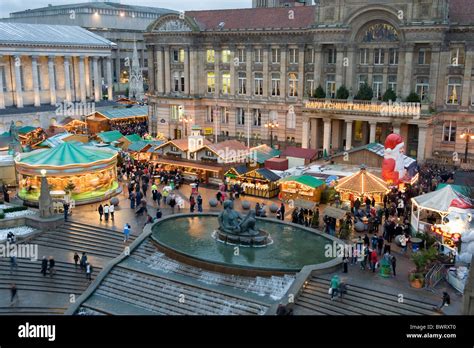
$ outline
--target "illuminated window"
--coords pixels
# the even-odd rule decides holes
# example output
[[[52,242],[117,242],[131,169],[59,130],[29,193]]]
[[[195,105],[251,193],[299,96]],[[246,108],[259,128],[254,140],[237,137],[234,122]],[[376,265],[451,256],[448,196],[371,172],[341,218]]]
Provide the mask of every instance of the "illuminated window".
[[[230,50],[223,50],[222,53],[222,63],[229,63],[231,58],[231,54]]]
[[[255,77],[254,81],[255,83],[255,87],[254,94],[257,95],[263,95],[263,74],[261,73],[255,73]]]
[[[416,83],[416,92],[422,101],[426,100],[428,98],[429,88],[429,79],[426,77],[418,77]]]
[[[456,122],[454,121],[448,121],[444,123],[443,127],[443,131],[442,140],[445,142],[455,142],[456,140]]]
[[[446,103],[449,104],[458,105],[460,102],[461,85],[462,81],[461,78],[457,78],[451,77],[448,81],[447,98]]]
[[[185,51],[184,49],[179,49],[179,63],[184,63]]]
[[[239,72],[238,77],[238,94],[243,95],[247,94],[246,93],[246,73],[242,72]]]
[[[294,73],[290,73],[292,74],[289,74],[289,87],[288,85],[289,91],[289,96],[292,97],[297,97],[298,95],[298,75]]]
[[[272,90],[271,95],[274,96],[280,96],[280,82],[281,84],[280,78],[280,74],[278,73],[272,73],[271,78]]]
[[[230,84],[231,82],[230,73],[223,73],[222,76],[222,93],[225,94],[230,94]]]
[[[208,72],[207,75],[207,89],[208,93],[214,93],[215,91],[215,73],[213,72]]]
[[[215,63],[215,50],[211,49],[209,49],[207,50],[206,59],[207,63]]]
[[[354,134],[354,140],[357,141],[362,141],[363,137],[363,121],[359,121],[357,120],[353,122]]]

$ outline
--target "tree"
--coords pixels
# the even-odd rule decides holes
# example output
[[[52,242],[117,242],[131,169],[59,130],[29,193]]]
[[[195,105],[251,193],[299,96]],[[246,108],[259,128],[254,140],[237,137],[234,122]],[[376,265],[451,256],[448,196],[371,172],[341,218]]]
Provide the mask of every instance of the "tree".
[[[324,90],[320,84],[316,89],[314,93],[314,97],[316,98],[323,99],[321,98],[326,98],[326,94]]]
[[[336,93],[336,99],[347,99],[349,96],[349,92],[347,88],[343,85],[339,87]]]
[[[408,102],[416,103],[420,103],[421,101],[420,97],[419,96],[416,92],[411,92],[407,97],[405,101]]]
[[[373,96],[373,91],[371,87],[365,82],[360,88],[356,96],[355,97],[356,100],[372,100]]]
[[[383,101],[388,102],[390,99],[392,102],[396,101],[397,97],[396,93],[392,90],[394,89],[388,88],[390,89],[387,89],[382,98]]]
[[[73,191],[76,187],[72,181],[68,181],[67,185],[64,188],[65,192],[68,193],[68,194],[73,192]]]

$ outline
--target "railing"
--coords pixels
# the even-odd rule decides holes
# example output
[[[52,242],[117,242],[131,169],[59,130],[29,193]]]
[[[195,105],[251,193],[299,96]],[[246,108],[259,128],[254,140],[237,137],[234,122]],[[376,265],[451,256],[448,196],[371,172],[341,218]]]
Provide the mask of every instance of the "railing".
[[[445,279],[447,271],[447,269],[449,265],[440,263],[437,263],[429,270],[425,277],[425,282],[424,289],[428,291],[435,292],[435,288],[438,283],[443,279]]]

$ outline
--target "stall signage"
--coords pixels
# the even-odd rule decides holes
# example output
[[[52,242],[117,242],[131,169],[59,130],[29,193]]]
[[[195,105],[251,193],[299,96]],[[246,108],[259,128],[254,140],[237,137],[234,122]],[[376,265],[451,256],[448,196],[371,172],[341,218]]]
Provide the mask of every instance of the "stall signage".
[[[213,128],[211,127],[206,127],[208,128],[204,128],[204,135],[212,135],[213,133]]]

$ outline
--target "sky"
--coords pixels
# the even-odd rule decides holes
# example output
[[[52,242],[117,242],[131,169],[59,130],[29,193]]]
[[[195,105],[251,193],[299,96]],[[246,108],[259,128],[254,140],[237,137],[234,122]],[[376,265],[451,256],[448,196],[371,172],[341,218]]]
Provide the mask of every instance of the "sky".
[[[190,10],[236,8],[251,8],[252,0],[178,0],[180,1],[172,0],[109,0],[112,2],[119,2],[125,4],[147,6],[166,8],[177,10]],[[0,18],[9,17],[9,13],[29,9],[44,7],[48,6],[48,4],[57,5],[86,2],[93,2],[89,0],[0,0]]]

